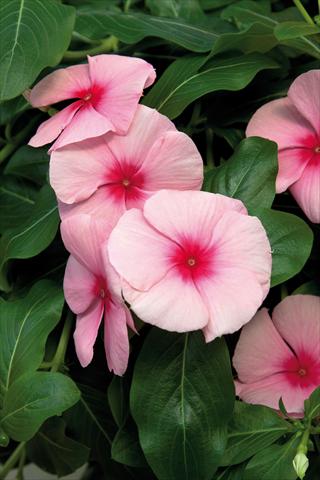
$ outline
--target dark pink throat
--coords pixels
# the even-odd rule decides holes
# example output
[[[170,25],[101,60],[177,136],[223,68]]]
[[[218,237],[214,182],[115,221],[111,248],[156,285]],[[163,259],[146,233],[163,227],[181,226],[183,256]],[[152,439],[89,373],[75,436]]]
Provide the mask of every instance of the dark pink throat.
[[[81,90],[76,92],[76,97],[80,99],[82,102],[83,106],[91,105],[95,107],[98,106],[103,94],[104,94],[105,90],[105,88],[97,85],[93,85],[89,90]]]
[[[289,382],[294,386],[299,386],[305,388],[314,385],[315,387],[320,385],[320,359],[316,358],[312,355],[308,353],[301,351],[299,355],[286,361],[284,365],[284,372]]]
[[[109,192],[118,200],[132,201],[137,200],[143,197],[143,193],[141,190],[144,186],[144,176],[135,163],[126,162],[122,160],[121,162],[116,162],[112,169],[108,171],[106,178],[106,184],[109,188]]]
[[[94,296],[101,299],[102,301],[106,302],[110,299],[110,294],[107,287],[107,283],[105,279],[101,276],[97,277],[96,278],[95,283],[93,288],[93,292]]]
[[[200,243],[193,240],[183,239],[180,243],[180,245],[174,245],[170,258],[173,266],[179,274],[185,281],[192,280],[196,281],[211,276],[213,272],[213,254],[214,256],[213,248],[208,248],[201,245]]]

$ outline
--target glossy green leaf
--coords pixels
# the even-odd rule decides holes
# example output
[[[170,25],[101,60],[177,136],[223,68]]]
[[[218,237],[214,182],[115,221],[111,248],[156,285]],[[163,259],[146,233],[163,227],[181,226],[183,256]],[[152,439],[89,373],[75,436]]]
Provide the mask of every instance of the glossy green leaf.
[[[304,406],[305,416],[308,418],[312,419],[319,416],[320,414],[320,387],[319,387],[315,389],[307,400],[305,400]]]
[[[274,444],[257,453],[248,463],[245,470],[243,480],[274,480],[278,479],[285,480],[296,480],[297,476],[294,470],[292,463],[296,453],[297,448],[301,439],[293,436],[289,441],[281,445]]]
[[[218,339],[206,345],[200,332],[181,335],[153,329],[146,340],[136,362],[131,391],[131,411],[138,428],[141,445],[147,460],[159,480],[178,480],[185,478],[204,480],[211,480],[214,472],[218,465],[225,446],[227,435],[226,427],[233,410],[234,390],[228,352],[223,339]]]
[[[62,289],[57,287],[53,282],[46,280],[42,280],[35,284],[24,298],[11,301],[4,301],[0,303],[0,339],[7,339],[1,343],[0,356],[0,408],[11,384],[28,372],[32,372],[38,368],[43,358],[47,338],[49,334],[54,328],[60,319],[63,303],[63,294]]]
[[[320,34],[320,27],[311,25],[303,21],[299,22],[289,21],[278,24],[274,30],[274,33],[277,39],[281,41],[293,39],[298,38],[302,36],[314,35],[315,34]]]
[[[273,32],[270,28],[262,24],[254,23],[247,28],[237,33],[227,33],[220,36],[215,43],[212,52],[213,55],[230,50],[237,50],[246,53],[251,53],[255,52],[266,53],[277,45],[278,41]]]
[[[233,417],[229,427],[227,447],[220,465],[231,465],[240,463],[267,447],[284,435],[291,431],[291,425],[280,417],[277,412],[264,406],[252,405],[240,402],[236,402]]]
[[[109,385],[107,394],[108,396],[108,402],[114,419],[118,427],[122,426],[127,418],[129,413],[129,386],[127,381],[125,377],[114,376],[112,380]]]
[[[24,222],[26,218],[30,215],[34,207],[37,191],[31,183],[23,180],[23,179],[14,177],[10,175],[2,175],[0,178],[0,203],[1,207],[0,212],[0,232],[4,233],[7,229],[11,229]]]
[[[29,459],[43,470],[55,474],[59,477],[71,474],[88,460],[90,449],[69,437],[66,433],[66,425],[63,419],[57,417],[53,417],[46,421],[33,439],[30,440],[27,445],[27,454]]]
[[[133,467],[138,467],[142,468],[147,466],[147,463],[140,445],[139,440],[137,429],[136,425],[131,418],[120,428],[116,434],[113,440],[111,451],[112,458],[116,461],[125,465]]]
[[[320,282],[312,281],[310,281],[305,283],[296,289],[291,295],[300,294],[315,295],[320,296]]]
[[[235,466],[228,467],[222,471],[217,472],[216,475],[213,480],[242,480],[246,464],[244,462],[243,464]]]
[[[224,195],[242,200],[246,206],[255,205],[257,204],[262,207],[271,207],[275,196],[275,181],[278,170],[277,149],[276,143],[257,137],[251,137],[241,141],[239,145],[230,159],[219,167],[206,172],[203,189],[215,193],[220,193]]]
[[[17,114],[21,113],[31,107],[30,105],[23,96],[19,96],[15,98],[7,101],[1,102],[0,107],[0,125],[3,125],[12,120]]]
[[[187,20],[192,21],[205,18],[204,13],[200,5],[199,0],[146,0],[146,6],[150,11],[152,15],[176,18],[178,17],[183,18]]]
[[[32,438],[39,429],[43,422],[52,416],[60,414],[69,408],[79,400],[80,394],[78,389],[73,381],[66,376],[59,373],[33,372],[22,376],[11,385],[4,400],[3,408],[1,412],[0,427],[13,439],[17,441],[26,441]]]
[[[133,13],[125,14],[107,10],[105,11],[88,9],[78,10],[75,30],[79,33],[91,39],[98,39],[105,38],[109,33],[115,36],[122,42],[129,44],[133,44],[147,37],[157,37],[174,43],[188,50],[195,52],[207,52],[211,50],[216,39],[218,38],[219,34],[212,31],[207,27],[187,22],[180,18],[172,18],[158,17],[140,13]]]
[[[17,96],[30,86],[44,67],[57,65],[70,42],[75,16],[75,11],[73,7],[63,5],[53,0],[42,1],[38,0],[1,0],[0,7],[0,100],[7,100]]]
[[[34,148],[24,145],[18,149],[10,159],[4,171],[5,174],[9,174],[20,177],[32,181],[37,184],[43,185],[47,179],[49,163],[49,156],[47,152],[47,148]]]
[[[283,10],[280,12],[272,13],[269,9],[264,7],[261,2],[257,2],[252,0],[242,0],[226,8],[222,13],[222,18],[228,20],[234,20],[236,24],[242,28],[246,28],[251,25],[258,23],[270,28],[271,33],[284,21],[292,21],[301,20],[301,16],[297,8],[290,8]],[[320,58],[320,47],[318,42],[306,36],[302,36],[299,38],[289,39],[281,41],[283,44],[309,54],[316,58]]]
[[[250,54],[227,59],[213,60],[205,64],[199,72],[195,71],[195,59],[190,59],[191,69],[188,73],[187,64],[184,64],[184,75],[180,74],[181,62],[178,60],[169,66],[170,72],[163,74],[164,80],[160,79],[156,85],[157,91],[161,91],[161,95],[156,95],[156,101],[152,99],[152,90],[149,97],[147,96],[144,103],[152,107],[156,108],[162,113],[172,119],[178,116],[190,103],[206,94],[221,90],[232,91],[240,90],[249,84],[258,72],[265,69],[272,69],[278,67],[277,63],[270,58],[257,54]]]
[[[56,199],[53,190],[46,184],[40,191],[37,196],[35,205],[31,212],[30,216],[20,225],[15,228],[6,231],[0,241],[0,271],[3,270],[9,259],[24,259],[32,257],[44,250],[52,241],[58,229],[59,219]],[[10,289],[4,278],[0,284],[0,289],[6,290]]]
[[[288,213],[267,209],[257,209],[250,209],[250,214],[258,216],[267,232],[272,251],[272,272],[271,285],[274,286],[284,282],[301,271],[310,255],[313,242],[313,232],[303,220],[296,216]]]

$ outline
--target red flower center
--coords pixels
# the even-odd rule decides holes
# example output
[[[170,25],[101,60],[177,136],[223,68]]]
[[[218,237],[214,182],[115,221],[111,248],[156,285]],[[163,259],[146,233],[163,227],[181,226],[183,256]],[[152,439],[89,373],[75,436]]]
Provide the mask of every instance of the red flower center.
[[[106,279],[101,276],[97,277],[93,288],[93,294],[97,297],[98,297],[104,301],[106,301],[110,296],[107,286]]]
[[[75,93],[75,97],[80,99],[83,103],[83,106],[91,105],[95,107],[98,105],[101,99],[104,92],[105,92],[105,88],[97,85],[93,85],[90,89],[91,90],[82,90],[78,91]]]
[[[109,188],[108,191],[114,196],[116,200],[122,201],[123,197],[127,201],[129,200],[134,201],[143,198],[144,175],[139,171],[139,167],[133,164],[123,161],[120,162],[116,162],[112,169],[108,170],[106,178],[106,184]]]
[[[180,244],[175,246],[171,256],[172,266],[176,268],[181,277],[186,281],[191,280],[198,280],[202,278],[211,276],[213,271],[213,248],[204,247],[197,241],[187,239],[183,239]]]
[[[318,146],[314,148],[314,152],[317,154],[320,154],[320,146]]]
[[[306,387],[313,385],[316,387],[320,385],[320,359],[316,359],[313,355],[305,352],[300,352],[296,357],[292,358],[285,362],[284,367],[285,374],[289,383],[295,386]]]

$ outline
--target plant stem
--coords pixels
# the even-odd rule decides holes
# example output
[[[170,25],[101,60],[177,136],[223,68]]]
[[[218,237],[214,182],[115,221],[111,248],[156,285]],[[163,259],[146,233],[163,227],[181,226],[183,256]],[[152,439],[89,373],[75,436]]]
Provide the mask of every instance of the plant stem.
[[[206,133],[206,160],[207,166],[213,168],[215,167],[213,155],[213,131],[211,128],[207,128]]]
[[[315,24],[312,18],[307,11],[300,0],[293,0],[294,5],[295,4],[303,18],[305,19],[307,23],[314,26]],[[320,2],[320,0],[319,0],[319,4]]]
[[[126,0],[124,6],[124,13],[128,13],[131,5],[131,0]]]
[[[78,60],[83,60],[89,55],[95,55],[112,51],[116,51],[118,48],[118,39],[111,35],[105,39],[101,40],[100,44],[94,47],[84,50],[66,51],[63,57],[62,61],[67,62]]]
[[[57,349],[51,364],[51,372],[57,372],[60,368],[64,361],[69,339],[70,338],[71,330],[73,323],[73,313],[69,310],[67,314]]]
[[[26,459],[26,450],[25,445],[22,451],[19,462],[18,469],[16,477],[16,480],[24,480],[24,478],[23,471]]]
[[[7,475],[15,466],[19,460],[21,455],[23,454],[25,447],[25,442],[21,442],[14,451],[9,458],[5,464],[0,472],[0,480],[5,480],[5,479]]]
[[[39,118],[38,115],[31,120],[27,126],[23,129],[9,142],[0,150],[0,164],[7,158],[17,149],[20,144],[30,133],[34,127],[37,122]]]

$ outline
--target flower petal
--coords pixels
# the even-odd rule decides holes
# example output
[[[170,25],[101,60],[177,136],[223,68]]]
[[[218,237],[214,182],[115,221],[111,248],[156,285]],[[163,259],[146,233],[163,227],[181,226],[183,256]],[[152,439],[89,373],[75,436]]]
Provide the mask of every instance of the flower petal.
[[[77,314],[82,313],[87,310],[94,300],[95,296],[93,292],[95,287],[96,279],[95,275],[89,270],[75,259],[73,256],[70,256],[67,262],[64,278],[64,283],[63,285],[65,298],[71,310]]]
[[[195,240],[200,239],[203,246],[203,239],[207,239],[209,244],[211,237],[208,233],[212,231],[215,225],[226,210],[234,210],[246,214],[247,211],[241,201],[227,197],[222,195],[205,192],[189,191],[179,191],[161,190],[146,201],[144,208],[144,216],[150,224],[164,235],[179,243],[182,238],[189,237]]]
[[[320,223],[320,164],[319,160],[312,160],[305,168],[299,180],[290,187],[290,191],[299,205],[311,222],[316,223]]]
[[[91,81],[89,75],[89,70],[88,65],[77,65],[60,69],[48,75],[38,82],[31,90],[29,100],[33,107],[44,107],[61,101],[75,98],[79,98],[79,92],[89,90],[91,85]]]
[[[315,132],[308,122],[298,111],[292,103],[290,99],[286,98],[282,98],[269,102],[258,109],[249,122],[246,132],[246,137],[259,136],[274,141],[278,144],[279,149],[298,147],[304,147],[309,145],[309,139],[314,137]]]
[[[113,158],[110,152],[107,148],[103,138],[99,137],[66,146],[58,150],[52,152],[50,163],[50,182],[58,198],[65,203],[73,203],[86,199],[92,195],[99,187],[105,183],[105,174],[108,162],[113,163]]]
[[[130,288],[124,288],[124,296],[131,306],[131,308],[143,321],[159,327],[169,331],[185,332],[199,329],[204,327],[208,321],[208,311],[197,289],[192,281],[186,282],[174,270],[170,270],[164,278],[163,278],[149,290],[145,292],[141,292]]]
[[[66,145],[102,135],[110,131],[114,130],[114,126],[110,120],[99,113],[89,103],[81,107],[73,118],[71,123],[69,123],[55,142],[50,149],[49,152],[51,152]]]
[[[239,382],[236,382],[236,393],[242,400],[248,403],[265,405],[272,408],[279,410],[279,401],[281,397],[285,406],[285,407],[289,414],[302,414],[304,407],[304,400],[308,398],[314,389],[314,386],[302,388],[298,385],[292,386],[287,380],[285,374],[279,373],[253,383],[247,384]]]
[[[170,130],[176,131],[174,124],[166,117],[155,110],[142,105],[138,105],[136,112],[127,134],[123,136],[113,134],[109,134],[106,140],[108,146],[118,160],[120,164],[127,163],[138,169],[145,160],[148,153],[158,137]]]
[[[78,358],[82,367],[86,367],[91,361],[93,357],[93,347],[96,340],[103,313],[104,305],[100,298],[92,304],[90,308],[83,313],[78,315],[77,318],[76,328],[74,334],[75,347]]]
[[[200,190],[203,180],[203,164],[201,156],[194,143],[188,136],[181,132],[173,131],[168,131],[155,141],[141,167],[140,171],[144,177],[145,186],[147,190],[159,190],[164,188],[182,190]]]
[[[158,232],[148,225],[143,216],[141,211],[136,209],[131,209],[122,216],[110,236],[108,244],[108,249],[110,261],[117,272],[121,276],[134,288],[141,290],[147,290],[165,276],[170,267],[168,259],[171,248],[171,242]]]
[[[102,246],[108,237],[111,227],[110,227],[109,231],[102,225],[89,215],[81,214],[63,220],[61,224],[61,235],[66,248],[78,261],[93,273],[97,275],[100,275],[104,273],[103,269]]]
[[[47,144],[52,142],[63,130],[72,120],[74,116],[81,106],[81,103],[77,101],[60,111],[44,122],[39,126],[36,133],[30,140],[28,144],[33,147],[39,147]]]
[[[130,57],[108,54],[110,55],[100,55],[93,57],[88,57],[90,76],[93,84],[98,86],[101,85],[105,86],[103,94],[99,102],[95,105],[96,110],[105,117],[111,119],[112,123],[115,127],[114,131],[120,134],[126,134],[135,114],[139,100],[145,87],[149,86],[154,82],[156,75],[152,65],[141,59]]]
[[[233,358],[233,365],[237,372],[239,381],[245,383],[253,383],[275,374],[283,372],[283,365],[289,360],[295,356],[284,341],[275,327],[265,307],[258,312],[248,324],[244,326],[241,332],[239,340],[236,346]]]
[[[291,85],[288,92],[288,96],[299,112],[302,115],[310,122],[316,132],[320,133],[320,97],[319,93],[320,79],[320,70],[311,70],[299,76]]]
[[[104,321],[104,338],[105,348],[108,366],[110,371],[115,373],[117,375],[123,375],[125,372],[128,364],[129,352],[129,342],[127,326],[127,317],[130,313],[124,304],[109,302],[109,303],[105,310]]]
[[[276,192],[281,193],[288,189],[288,188],[302,176],[304,170],[313,156],[313,152],[311,149],[301,148],[292,148],[288,149],[280,150],[278,156],[279,167],[279,171],[276,180]]]
[[[320,297],[309,295],[293,295],[287,297],[278,304],[275,308],[272,316],[274,324],[280,334],[296,353],[298,356],[300,352],[310,352],[316,358],[320,359]]]
[[[69,205],[62,202],[58,202],[59,212],[61,219],[63,220],[79,214],[88,214],[92,216],[102,224],[107,226],[111,225],[114,226],[122,215],[126,208],[124,198],[115,198],[111,195],[108,187],[100,187],[96,192],[87,199],[80,202]]]

